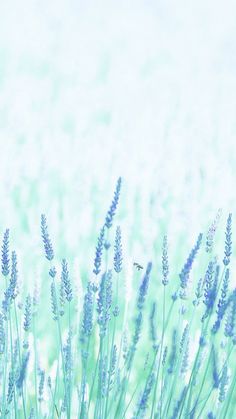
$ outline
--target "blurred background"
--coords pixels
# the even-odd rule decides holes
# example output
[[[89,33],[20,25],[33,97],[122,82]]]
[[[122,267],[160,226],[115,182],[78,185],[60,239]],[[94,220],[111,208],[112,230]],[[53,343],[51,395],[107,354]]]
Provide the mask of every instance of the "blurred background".
[[[116,222],[121,224],[124,238],[125,258],[144,263],[158,253],[164,232],[168,232],[173,253],[178,248],[177,267],[181,267],[187,252],[200,231],[205,232],[219,208],[223,208],[223,227],[229,210],[235,212],[236,150],[236,30],[235,21],[236,5],[233,0],[226,1],[200,0],[194,2],[165,0],[107,1],[57,0],[9,1],[0,3],[0,228],[11,228],[13,244],[21,255],[22,271],[28,279],[37,274],[37,261],[42,253],[40,238],[40,215],[43,211],[47,216],[52,238],[58,257],[66,256],[75,264],[77,273],[91,270],[97,236],[112,198],[117,178],[122,175],[123,187]]]

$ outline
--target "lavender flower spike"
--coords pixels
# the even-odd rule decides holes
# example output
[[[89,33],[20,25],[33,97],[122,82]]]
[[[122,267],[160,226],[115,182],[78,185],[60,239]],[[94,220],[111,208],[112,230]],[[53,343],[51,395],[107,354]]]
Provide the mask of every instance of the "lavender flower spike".
[[[149,282],[150,274],[152,268],[152,264],[150,261],[147,266],[146,271],[139,289],[139,293],[137,306],[139,310],[142,310],[147,292]]]
[[[29,331],[31,323],[32,315],[32,304],[30,295],[28,294],[26,298],[25,308],[24,319],[24,329],[25,331]]]
[[[227,308],[227,299],[226,299],[228,291],[229,279],[229,269],[227,268],[225,273],[221,290],[221,296],[219,299],[217,306],[217,318],[212,328],[212,333],[216,333],[219,330],[221,322],[223,318]]]
[[[12,261],[11,268],[11,276],[10,280],[11,294],[11,298],[14,299],[15,299],[18,293],[17,284],[18,279],[17,260],[17,255],[15,251],[12,252],[11,263]]]
[[[216,216],[209,228],[206,237],[206,251],[207,253],[211,253],[213,249],[214,239],[217,227],[218,227],[219,221],[222,214],[222,209],[220,208],[217,212]]]
[[[33,407],[32,407],[30,411],[30,414],[28,419],[35,419],[35,411]]]
[[[26,376],[27,367],[29,359],[29,354],[30,356],[29,350],[23,357],[23,358],[19,374],[17,381],[16,380],[16,385],[19,390],[21,390]]]
[[[107,325],[110,319],[110,311],[112,304],[112,283],[111,281],[112,277],[112,273],[110,269],[109,271],[105,272],[102,276],[99,288],[98,298],[97,305],[98,319],[98,323],[100,327],[100,335],[103,336],[105,335],[107,329]]]
[[[91,282],[88,282],[87,287],[87,291],[84,297],[83,313],[82,328],[82,337],[83,335],[87,336],[90,336],[92,332],[93,322],[93,288]]]
[[[169,268],[168,257],[168,247],[167,236],[164,236],[163,241],[162,259],[162,268],[163,278],[162,282],[165,287],[168,283]]]
[[[62,270],[61,277],[64,288],[65,294],[65,296],[68,302],[70,302],[72,299],[72,291],[71,282],[69,276],[68,268],[67,263],[65,259],[63,259],[62,262]]]
[[[108,229],[111,228],[113,220],[117,207],[119,199],[121,187],[122,180],[121,177],[119,177],[117,183],[112,203],[106,217],[105,221],[105,225]]]
[[[4,325],[4,317],[1,312],[0,315],[0,354],[2,355],[4,352],[6,340]]]
[[[228,308],[228,313],[225,326],[225,336],[228,337],[233,337],[234,333],[235,333],[236,315],[236,287],[233,291],[232,298],[230,304]]]
[[[54,254],[48,231],[48,229],[46,217],[43,213],[41,216],[41,233],[44,245],[45,253],[46,258],[50,261],[53,259],[54,255]]]
[[[57,306],[56,293],[55,284],[53,281],[51,284],[51,304],[53,316],[53,319],[56,321],[58,318],[58,311]]]
[[[9,263],[9,229],[6,229],[5,233],[4,234],[2,248],[2,273],[5,277],[6,276],[8,275],[10,270]]]
[[[153,348],[157,347],[156,346],[157,337],[156,330],[155,318],[156,316],[156,304],[155,301],[152,305],[151,311],[149,319],[150,333],[150,337],[153,344]]]
[[[44,370],[40,370],[39,373],[40,377],[39,379],[38,394],[39,394],[38,401],[41,402],[43,401],[44,384],[45,382],[45,372]]]
[[[205,277],[205,280],[204,301],[203,301],[206,306],[206,310],[202,318],[202,322],[204,319],[208,317],[208,315],[212,312],[214,305],[217,293],[217,286],[219,275],[219,266],[218,264],[217,266],[215,261],[210,261],[208,267]]]
[[[201,244],[203,236],[201,232],[198,237],[197,241],[195,245],[191,251],[187,260],[179,276],[180,278],[180,285],[182,289],[180,292],[180,296],[183,300],[186,296],[186,295],[185,291],[187,287],[189,277],[192,266],[199,249]]]
[[[13,371],[10,371],[8,377],[8,386],[7,399],[7,403],[10,405],[13,399],[14,391],[14,375]]]
[[[225,256],[223,260],[223,262],[225,266],[229,265],[230,261],[230,257],[232,253],[232,242],[231,238],[232,234],[232,214],[230,213],[228,217],[227,222],[225,236],[226,236],[225,243]]]
[[[114,257],[114,268],[115,272],[120,273],[122,269],[122,253],[121,234],[121,230],[119,226],[118,226],[116,230],[115,244],[114,248],[115,252]]]
[[[153,385],[155,381],[155,377],[154,373],[152,373],[148,376],[147,381],[145,387],[139,402],[138,406],[137,413],[135,416],[136,418],[141,417],[145,417],[146,412],[148,407],[148,401]]]
[[[219,399],[218,397],[219,402],[223,403],[225,399],[227,390],[227,386],[229,381],[228,370],[227,366],[226,364],[223,368],[223,370],[221,376],[219,390]]]
[[[94,268],[93,272],[97,275],[100,273],[101,269],[101,260],[103,248],[104,240],[104,238],[105,230],[104,225],[100,232],[100,234],[98,238],[98,242],[97,244],[95,257],[94,262]]]

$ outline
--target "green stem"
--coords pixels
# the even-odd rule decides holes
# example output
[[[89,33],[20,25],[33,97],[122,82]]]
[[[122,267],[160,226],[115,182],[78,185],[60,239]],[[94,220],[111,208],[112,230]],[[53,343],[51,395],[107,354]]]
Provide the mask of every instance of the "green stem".
[[[54,418],[54,412],[53,414],[54,407],[56,412],[58,419],[59,417],[59,413],[57,407],[55,403],[55,391],[54,389],[54,393],[53,395],[52,390],[50,386],[50,392],[52,400],[53,405],[52,414],[52,419]]]
[[[223,415],[223,412],[222,414],[222,419],[224,419],[228,416],[226,416],[229,408],[232,397],[234,393],[234,389],[236,384],[236,369],[234,373],[234,378],[231,384],[230,392],[227,398],[227,402],[226,407]],[[232,415],[231,417],[233,417]]]
[[[58,416],[59,418],[58,410],[56,406],[56,396],[58,384],[59,371],[59,367],[60,363],[59,361],[60,349],[58,349],[58,359],[57,368],[55,384],[54,388],[53,397],[53,411],[55,406],[55,408]],[[54,415],[52,411],[52,419],[54,418]],[[51,390],[51,395],[52,393],[52,388]]]
[[[162,369],[161,378],[161,387],[160,404],[160,419],[162,418],[162,405],[163,389],[163,366],[162,364],[161,371]],[[162,340],[164,340],[165,320],[165,298],[166,293],[165,291],[165,287],[164,285],[164,290],[163,307],[163,327],[162,336],[163,334]],[[161,353],[162,351],[162,346],[161,348]],[[163,345],[163,342],[162,343]]]
[[[125,418],[126,412],[127,412],[132,401],[136,393],[139,386],[139,384],[137,384],[133,393],[128,403],[122,416],[122,419]],[[138,416],[140,408],[139,408],[135,416],[135,418],[138,418]]]
[[[10,332],[10,336],[11,354],[11,366],[13,373],[13,377],[15,374],[15,366],[13,364],[13,337],[12,330],[11,313],[11,308],[10,306],[9,315]],[[16,400],[15,387],[15,383],[14,385],[14,403],[15,419],[17,419],[17,409]]]
[[[2,398],[3,402],[2,407],[2,413],[1,417],[4,419],[5,415],[5,411],[6,393],[6,378],[7,374],[8,358],[8,316],[6,319],[6,337],[5,342],[4,361],[4,372],[3,377]]]
[[[14,300],[14,312],[15,320],[17,335],[18,354],[19,358],[19,364],[21,368],[21,355],[20,340],[20,336],[18,322],[15,299]],[[24,417],[26,419],[26,412],[25,407],[24,394],[22,390],[21,394],[23,403]]]
[[[81,405],[80,412],[80,418],[84,418],[85,413],[84,408],[84,401],[85,389],[87,372],[87,368],[89,352],[90,339],[90,335],[87,340],[86,352],[86,356],[85,363],[83,360],[83,369],[81,385],[81,394],[80,407]]]
[[[71,415],[71,383],[73,387],[71,372],[71,366],[69,366],[70,370],[69,380],[68,387],[68,394],[69,398],[68,402],[69,404],[68,408],[69,412],[69,419]],[[69,300],[68,307],[68,320],[69,334],[68,339],[69,337],[70,351],[70,353],[72,349],[71,347],[72,343],[71,336],[71,311],[70,302]]]
[[[202,381],[199,393],[198,394],[197,398],[194,404],[193,408],[190,412],[189,414],[191,415],[191,414],[194,410],[195,409],[200,398],[200,396],[202,392],[205,382],[205,381],[207,374],[210,363],[212,351],[213,349],[213,345],[210,352],[210,353],[208,357],[207,365],[206,366],[204,375]]]
[[[215,300],[216,302],[218,294],[220,290],[220,289],[224,276],[226,267],[224,266],[220,281],[219,282],[219,283],[216,294]],[[186,412],[188,412],[189,409],[191,404],[192,394],[192,379],[190,383],[190,389]],[[207,330],[208,326],[211,317],[212,311],[213,313],[215,303],[214,303],[210,313],[209,312],[208,317],[205,328],[205,332]],[[195,373],[196,363],[195,361],[193,371],[195,375]],[[198,354],[199,356],[200,352],[198,349]],[[206,333],[202,334],[205,335],[205,334]],[[189,389],[189,386],[188,387]]]
[[[214,388],[214,386],[211,386],[209,391],[207,397],[203,400],[200,402],[198,402],[198,404],[202,403],[202,401],[204,401],[204,403],[201,409],[199,414],[198,415],[197,419],[200,419],[203,411],[211,395]],[[234,346],[232,346],[228,353],[228,355],[219,374],[221,376],[223,369],[228,362],[232,353]]]
[[[38,390],[37,383],[37,356],[36,339],[35,322],[35,312],[33,315],[33,333],[34,351],[34,377],[35,395],[35,402],[36,418],[38,419],[38,399],[37,388]]]
[[[100,347],[99,350],[96,362],[94,376],[91,388],[89,397],[88,410],[88,416],[89,414],[89,410],[92,398],[93,392],[94,387],[96,379],[98,366],[100,353]]]
[[[192,397],[192,388],[193,380],[195,379],[196,369],[196,368],[198,361],[202,348],[203,347],[199,345],[198,348],[197,353],[195,357],[194,363],[188,383],[187,388],[182,403],[182,407],[180,413],[180,418],[181,416],[186,398],[189,391],[189,395],[188,399],[186,412],[188,412]],[[205,332],[207,329],[209,323],[210,317],[209,315],[206,324],[204,328],[204,323],[203,321],[201,331],[201,335],[205,336]]]
[[[58,328],[58,330],[59,344],[61,353],[62,361],[63,377],[64,387],[66,403],[67,416],[69,417],[69,407],[67,397],[66,381],[65,368],[65,363],[63,350],[62,339],[61,327],[60,322],[58,304],[57,291],[55,282],[55,278],[52,278],[55,292],[55,302],[57,317],[56,315],[56,320]]]
[[[102,372],[100,369],[98,372],[98,387],[96,403],[95,408],[95,417],[101,418],[102,406],[102,395],[101,391],[102,387]],[[99,354],[98,363],[102,362],[103,356],[103,336],[100,336],[100,343]]]
[[[165,406],[163,414],[165,418],[166,417],[167,417],[169,409],[173,396],[174,389],[176,384],[176,380],[178,379],[179,375],[179,369],[181,365],[182,358],[179,356],[177,360],[176,370],[172,382],[171,388],[169,392],[169,398],[168,396]],[[178,325],[180,321],[180,313],[179,315],[179,320]]]
[[[167,328],[167,324],[165,323],[165,285],[164,288],[164,293],[163,304],[162,323],[162,334],[161,339],[160,354],[158,364],[157,374],[155,382],[153,398],[152,403],[151,414],[150,419],[154,418],[153,417],[156,399],[156,395],[158,383],[159,375],[161,366],[164,338],[165,329]],[[173,306],[174,300],[170,309],[168,315],[167,323],[168,323]],[[161,399],[162,397],[162,388],[161,390]]]
[[[116,318],[115,316],[113,323],[112,342],[111,341],[110,357],[109,368],[108,379],[106,396],[105,411],[105,418],[107,417],[108,403],[110,387],[111,373],[112,362],[113,350],[114,342],[115,338],[116,326]],[[118,302],[118,290],[119,274],[117,274],[116,279],[116,287],[115,304],[115,308]]]

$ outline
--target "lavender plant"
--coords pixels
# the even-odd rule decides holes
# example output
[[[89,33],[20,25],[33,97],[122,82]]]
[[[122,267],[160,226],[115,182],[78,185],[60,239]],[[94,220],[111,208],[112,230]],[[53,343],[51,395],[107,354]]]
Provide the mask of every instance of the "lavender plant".
[[[10,229],[4,230],[2,244],[2,272],[0,326],[0,418],[12,419],[71,418],[119,419],[126,418],[138,419],[233,418],[236,414],[235,394],[236,374],[234,359],[236,348],[236,292],[231,279],[233,255],[232,240],[233,218],[229,213],[226,223],[224,255],[215,255],[215,241],[220,213],[206,232],[205,248],[201,246],[204,236],[201,232],[186,261],[181,261],[183,267],[178,278],[179,266],[174,267],[169,252],[169,242],[166,235],[160,240],[161,252],[149,255],[152,260],[138,270],[133,264],[132,274],[128,275],[121,225],[116,225],[116,217],[121,193],[122,181],[119,177],[113,199],[98,237],[95,253],[95,258],[90,271],[82,280],[83,290],[78,291],[77,274],[73,272],[70,258],[59,258],[53,248],[46,216],[41,216],[41,229],[42,245],[46,259],[43,266],[41,286],[21,284],[17,278],[21,275],[16,252],[11,250]],[[135,297],[126,298],[127,282],[132,278]]]

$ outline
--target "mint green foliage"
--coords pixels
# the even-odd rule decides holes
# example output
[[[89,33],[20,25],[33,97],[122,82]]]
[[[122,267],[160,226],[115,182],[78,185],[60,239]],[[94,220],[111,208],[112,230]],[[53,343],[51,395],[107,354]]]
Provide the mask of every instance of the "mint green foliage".
[[[90,418],[101,419],[126,418],[139,419],[143,418],[154,419],[200,418],[211,417],[222,419],[236,416],[235,397],[236,372],[234,360],[236,347],[236,291],[232,289],[231,278],[233,219],[231,213],[226,222],[225,243],[216,255],[218,226],[215,221],[212,228],[201,235],[187,260],[173,262],[169,241],[164,233],[155,251],[150,256],[151,262],[141,265],[133,264],[128,267],[125,252],[127,247],[116,221],[119,212],[118,197],[122,200],[121,180],[119,179],[111,206],[100,234],[97,246],[94,241],[95,257],[95,267],[92,259],[90,271],[86,272],[79,288],[78,273],[72,269],[70,255],[57,254],[57,247],[53,238],[53,223],[48,224],[45,215],[41,219],[42,249],[45,253],[42,278],[38,285],[31,282],[28,287],[22,281],[18,281],[21,265],[17,260],[9,230],[3,231],[0,333],[0,419],[37,418]],[[184,288],[184,298],[180,292]]]

